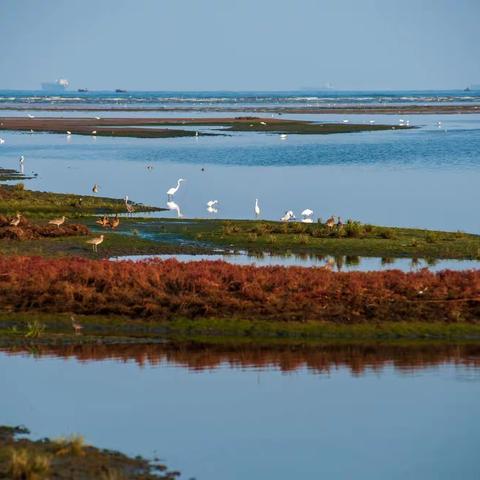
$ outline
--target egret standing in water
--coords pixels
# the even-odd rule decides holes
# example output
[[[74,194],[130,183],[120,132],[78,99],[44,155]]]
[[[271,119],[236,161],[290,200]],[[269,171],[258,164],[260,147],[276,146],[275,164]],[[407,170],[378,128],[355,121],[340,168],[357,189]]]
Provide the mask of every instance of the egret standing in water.
[[[259,217],[261,212],[258,201],[258,197],[255,201],[255,205],[254,210],[256,218],[258,218]]]
[[[24,172],[24,156],[22,156],[24,155],[20,156],[19,161],[20,172],[23,174]]]
[[[181,182],[186,181],[182,178],[181,178],[177,180],[177,184],[176,187],[174,187],[170,188],[167,192],[168,199],[171,200],[173,196],[178,190]]]
[[[214,213],[214,214],[218,213],[218,207],[217,209],[218,201],[219,200],[211,200],[207,202],[207,211],[210,213]]]
[[[302,218],[302,223],[313,223],[313,219],[310,217],[314,214],[313,210],[307,208],[301,212]]]
[[[132,214],[135,212],[135,208],[130,204],[128,203],[129,199],[128,195],[126,195],[124,199],[126,209],[128,214]]]

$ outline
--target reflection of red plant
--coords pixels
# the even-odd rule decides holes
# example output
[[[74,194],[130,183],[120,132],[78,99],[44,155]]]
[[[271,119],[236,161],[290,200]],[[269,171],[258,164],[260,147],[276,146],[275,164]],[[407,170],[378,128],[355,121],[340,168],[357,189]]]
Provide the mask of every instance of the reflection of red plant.
[[[178,317],[223,317],[262,318],[286,321],[327,320],[345,324],[369,321],[480,321],[480,271],[432,273],[426,270],[414,273],[404,273],[399,271],[338,273],[319,268],[238,266],[220,262],[203,262],[181,263],[174,260],[141,262],[117,262],[69,258],[59,259],[48,259],[33,257],[0,257],[0,308],[17,311],[74,312],[88,314],[115,314],[133,317],[152,317],[167,319]]]
[[[75,358],[82,362],[112,359],[124,361],[134,361],[139,365],[159,365],[166,362],[199,371],[219,367],[226,364],[240,368],[264,368],[275,367],[287,372],[303,368],[319,373],[325,372],[344,367],[349,368],[353,373],[360,374],[369,369],[380,371],[383,367],[392,365],[398,370],[407,372],[413,370],[449,363],[460,366],[480,367],[480,345],[475,343],[469,344],[421,343],[383,344],[378,342],[354,344],[309,343],[280,345],[276,344],[261,346],[257,344],[229,343],[225,345],[205,344],[194,342],[172,342],[157,344],[110,344],[36,345],[35,356],[57,356],[63,358]],[[31,351],[29,346],[19,344],[0,351],[12,354],[24,354]]]

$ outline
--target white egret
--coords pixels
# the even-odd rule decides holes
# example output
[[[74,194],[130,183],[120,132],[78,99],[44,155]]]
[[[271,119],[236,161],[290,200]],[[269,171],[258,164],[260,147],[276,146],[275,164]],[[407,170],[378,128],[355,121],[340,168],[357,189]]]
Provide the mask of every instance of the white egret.
[[[303,210],[301,213],[302,216],[305,217],[309,217],[314,214],[313,210],[306,208],[308,209]]]
[[[173,196],[178,190],[180,186],[180,183],[186,181],[182,178],[181,178],[177,180],[177,183],[176,187],[173,187],[168,190],[167,193],[168,198],[171,199]]]
[[[262,121],[259,123],[264,126],[268,125],[267,124],[266,122]]]
[[[280,139],[284,140],[288,138],[288,135],[286,134],[281,134],[280,137]]]
[[[135,208],[130,204],[128,202],[129,198],[126,194],[124,200],[126,208],[128,214],[131,214],[135,212]]]
[[[208,206],[206,207],[213,207],[218,204],[218,200],[212,200],[208,201],[206,205]]]
[[[213,206],[208,206],[207,209],[208,213],[214,213],[214,214],[218,213],[218,209]]]
[[[95,116],[96,121],[97,120],[100,120],[102,118],[99,116]]]
[[[5,142],[6,141],[2,138],[0,138],[0,144],[4,144]]]
[[[27,117],[31,119],[35,118],[34,115],[30,114],[26,115],[29,116]]]
[[[96,129],[95,131],[94,129],[91,133],[93,134],[91,135],[96,135],[97,133]]]
[[[66,130],[67,136],[71,136],[72,132],[67,130],[67,132]]]
[[[287,222],[293,219],[295,219],[295,215],[294,215],[293,211],[290,210],[285,212],[284,216],[282,216],[280,220],[283,222]]]
[[[256,199],[255,202],[254,213],[255,211],[255,216],[258,218],[261,212],[258,201],[258,199]]]

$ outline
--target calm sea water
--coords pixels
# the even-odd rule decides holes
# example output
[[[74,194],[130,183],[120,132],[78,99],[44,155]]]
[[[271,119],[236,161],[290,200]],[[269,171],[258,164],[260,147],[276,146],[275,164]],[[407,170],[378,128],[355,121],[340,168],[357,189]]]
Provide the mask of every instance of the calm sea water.
[[[309,90],[268,92],[264,91],[177,91],[148,92],[140,91],[121,92],[103,91],[81,92],[68,91],[60,92],[0,90],[0,103],[7,106],[42,105],[51,105],[55,106],[68,105],[80,106],[85,105],[152,107],[225,106],[284,106],[320,106],[372,104],[384,105],[407,104],[480,104],[480,90],[468,91],[455,90],[441,91],[359,91]]]
[[[220,480],[316,478],[341,479],[371,479],[474,480],[480,477],[478,446],[480,439],[480,372],[477,358],[457,347],[449,348],[450,354],[430,356],[422,347],[412,353],[390,351],[378,358],[373,348],[343,354],[341,350],[327,354],[320,348],[303,357],[299,349],[277,353],[240,351],[236,355],[186,349],[161,354],[126,346],[118,359],[111,358],[102,346],[95,362],[91,352],[72,349],[70,358],[42,357],[0,354],[0,424],[27,424],[34,437],[57,436],[79,432],[95,445],[151,457],[158,454],[170,467],[182,470],[182,479]]]

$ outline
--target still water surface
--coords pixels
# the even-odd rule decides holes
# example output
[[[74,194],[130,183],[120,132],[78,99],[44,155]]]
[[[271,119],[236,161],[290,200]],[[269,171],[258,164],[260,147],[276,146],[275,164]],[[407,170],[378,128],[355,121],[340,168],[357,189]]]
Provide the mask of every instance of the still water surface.
[[[166,191],[181,177],[187,179],[174,197],[184,217],[252,218],[255,198],[259,198],[262,218],[277,219],[290,208],[298,215],[305,208],[314,209],[314,217],[326,218],[334,214],[372,224],[410,226],[480,233],[480,218],[474,211],[480,201],[480,115],[410,115],[401,117],[420,128],[406,131],[391,131],[328,135],[289,135],[285,141],[277,135],[247,133],[237,133],[227,136],[163,139],[143,139],[72,136],[69,141],[65,135],[1,132],[6,144],[0,145],[0,166],[17,168],[19,155],[25,155],[25,172],[37,172],[39,177],[26,184],[33,189],[90,194],[93,183],[99,183],[101,195],[122,197],[126,194],[133,200],[160,206],[166,206]],[[397,116],[349,115],[298,116],[323,121],[369,121],[399,123]],[[206,212],[207,200],[219,200],[219,210],[216,215]],[[161,215],[176,216],[176,211],[170,211]],[[152,165],[154,170],[147,170],[146,165]]]
[[[477,347],[451,346],[432,349],[420,347],[411,351],[393,348],[383,351],[374,346],[349,348],[319,347],[307,350],[297,349],[219,351],[211,348],[163,350],[161,346],[119,346],[114,354],[102,346],[98,352],[86,346],[63,352],[44,352],[40,355],[0,353],[0,424],[26,424],[37,437],[81,432],[89,442],[133,454],[158,455],[172,467],[182,471],[182,478],[220,480],[316,478],[347,479],[479,479],[478,446],[480,439],[480,353]]]

